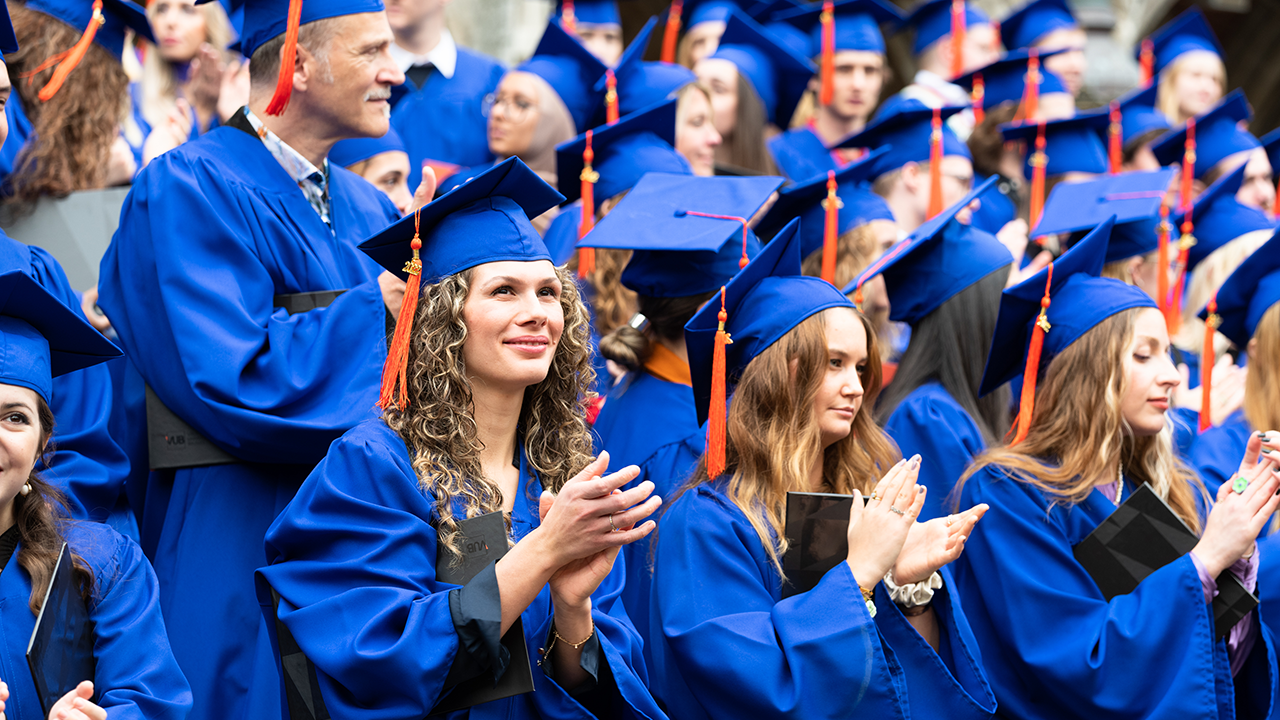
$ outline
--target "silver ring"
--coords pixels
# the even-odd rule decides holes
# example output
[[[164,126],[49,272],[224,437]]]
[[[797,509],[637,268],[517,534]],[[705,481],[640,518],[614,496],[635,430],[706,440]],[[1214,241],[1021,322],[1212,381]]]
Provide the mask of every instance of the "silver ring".
[[[891,505],[889,508],[889,510],[901,516],[905,516],[905,512]]]
[[[613,512],[608,517],[611,528],[611,532],[617,532],[620,530],[615,525],[613,519]]]

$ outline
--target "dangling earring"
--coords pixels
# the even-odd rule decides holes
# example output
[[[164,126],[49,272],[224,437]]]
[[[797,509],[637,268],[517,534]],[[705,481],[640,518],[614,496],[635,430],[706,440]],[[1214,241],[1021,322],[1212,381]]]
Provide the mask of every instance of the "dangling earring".
[[[31,484],[28,482],[23,485],[20,491],[21,495],[25,496],[29,495],[32,490]]]

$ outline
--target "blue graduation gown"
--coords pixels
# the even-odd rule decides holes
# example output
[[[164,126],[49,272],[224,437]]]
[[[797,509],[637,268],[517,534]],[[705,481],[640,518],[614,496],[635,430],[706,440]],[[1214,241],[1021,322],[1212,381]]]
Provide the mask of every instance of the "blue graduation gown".
[[[1280,533],[1275,533],[1258,541],[1259,563],[1257,579],[1256,594],[1260,602],[1259,610],[1264,623],[1273,628],[1280,622]]]
[[[314,666],[325,703],[334,718],[421,718],[435,705],[460,645],[450,609],[449,591],[459,586],[436,580],[437,549],[436,500],[422,491],[403,440],[380,419],[364,421],[337,441],[266,535],[268,564],[260,574],[281,596],[278,614]],[[622,556],[592,597],[592,617],[618,694],[613,703],[614,717],[665,718],[648,692],[640,640],[618,600],[623,581]],[[553,615],[549,587],[544,587],[522,616],[536,691],[476,706],[451,718],[588,718],[584,707],[536,665],[538,648],[546,647]],[[538,501],[542,485],[521,456],[521,491],[515,501],[510,525],[517,541],[539,526]]]
[[[241,462],[151,473],[141,525],[143,544],[150,550],[161,585],[161,603],[176,656],[193,687],[197,718],[237,717],[251,676],[252,646],[260,623],[251,574],[262,563],[262,536],[332,441],[374,409],[385,351],[385,307],[377,281],[381,268],[355,246],[400,216],[388,199],[368,182],[339,167],[330,168],[332,232],[320,219],[291,178],[255,136],[225,125],[158,158],[141,171],[123,208],[120,226],[101,264],[100,299],[138,373],[170,409]],[[329,307],[293,315],[273,308],[274,294],[347,289]]]
[[[922,640],[878,583],[876,619],[871,618],[847,563],[838,563],[811,591],[781,600],[781,582],[747,517],[729,501],[723,481],[694,488],[674,501],[660,522],[651,603],[650,653],[653,657],[653,690],[674,718],[991,718],[996,702],[985,679],[973,637],[947,579],[933,600],[945,649],[942,659]]]
[[[905,458],[920,453],[922,460],[918,481],[928,488],[925,506],[919,518],[924,521],[953,513],[956,499],[952,495],[955,485],[974,457],[986,448],[980,429],[972,418],[937,381],[931,381],[915,389],[899,403],[885,425],[886,432],[895,440]]]
[[[108,366],[103,364],[66,374],[53,379],[53,392],[50,405],[57,422],[54,438],[54,452],[42,470],[43,477],[66,494],[71,517],[104,522],[120,500],[125,479],[129,472],[129,460],[108,431],[112,410],[112,379]],[[0,271],[20,270],[37,281],[70,308],[78,310],[81,301],[58,262],[45,250],[13,240],[0,231]]]
[[[1117,508],[1096,488],[1080,505],[1051,505],[1049,497],[1033,486],[1006,477],[1001,469],[985,467],[962,487],[961,508],[984,502],[992,506],[953,567],[958,589],[978,641],[1004,718],[1153,718],[1264,718],[1271,709],[1276,688],[1276,659],[1271,631],[1262,622],[1259,637],[1243,670],[1232,680],[1225,641],[1214,642],[1213,618],[1192,559],[1187,555],[1149,575],[1132,593],[1105,601],[1093,579],[1075,559],[1071,550]]]
[[[827,171],[839,169],[829,149],[809,127],[805,126],[789,130],[771,139],[767,144],[780,173],[793,182],[803,182]]]
[[[487,120],[481,111],[484,96],[495,91],[506,69],[495,59],[459,46],[455,71],[451,78],[446,78],[434,67],[422,88],[414,88],[410,80],[393,89],[391,122],[405,144],[410,158],[409,188],[415,190],[421,179],[421,164],[428,159],[466,167],[490,164],[495,159],[489,150],[487,136]]]
[[[23,109],[21,100],[15,91],[5,105],[4,111],[8,125],[8,133],[3,143],[0,147],[0,186],[7,186],[7,179],[13,172],[16,166],[17,157],[33,130],[33,125]],[[11,194],[11,189],[5,187],[4,194]]]
[[[95,587],[88,614],[95,627],[95,671],[93,679],[98,703],[113,720],[180,720],[187,717],[192,707],[191,691],[171,652],[159,608],[157,579],[139,547],[107,526],[95,523],[70,523],[63,527],[71,548],[82,556],[94,573]],[[36,618],[28,604],[32,589],[29,575],[18,563],[18,550],[0,573],[0,633],[3,644],[0,654],[0,672],[10,691],[4,714],[10,720],[44,720],[43,714],[25,656]],[[219,628],[207,624],[206,631],[215,636]]]
[[[1211,496],[1215,496],[1222,483],[1234,478],[1244,456],[1249,437],[1253,430],[1242,410],[1236,410],[1220,426],[1207,428],[1203,433],[1194,434],[1198,428],[1192,427],[1193,438],[1188,457],[1189,462],[1204,482]]]

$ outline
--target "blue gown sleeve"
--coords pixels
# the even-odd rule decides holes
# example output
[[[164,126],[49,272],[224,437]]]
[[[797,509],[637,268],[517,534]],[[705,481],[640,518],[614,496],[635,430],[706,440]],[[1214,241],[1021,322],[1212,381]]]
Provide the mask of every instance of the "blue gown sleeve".
[[[43,475],[67,495],[69,514],[76,519],[105,521],[119,499],[130,467],[128,456],[112,437],[109,428],[113,399],[113,382],[108,364],[101,364],[54,378],[51,408],[57,423],[53,441],[54,449]],[[72,309],[79,310],[81,297],[72,288],[62,268],[46,250],[32,246],[30,250],[32,274],[39,283]]]
[[[1059,718],[1231,718],[1232,682],[1224,642],[1214,642],[1213,619],[1192,560],[1187,555],[1151,574],[1131,593],[1106,601],[1090,575],[1075,559],[1065,523],[1083,522],[1070,516],[1081,508],[1050,507],[1045,495],[988,467],[967,481],[962,494],[962,508],[986,501],[991,508],[953,569],[959,592],[980,644],[1002,713],[1012,717]],[[1269,630],[1263,632],[1266,647],[1248,662],[1262,662],[1273,687],[1254,687],[1246,703],[1269,712],[1275,677],[1275,655]],[[1095,525],[1069,526],[1082,539]],[[1140,683],[1129,673],[1142,667]]]
[[[902,400],[885,425],[885,430],[896,443],[904,458],[920,453],[922,460],[918,481],[928,488],[925,506],[920,517],[922,521],[945,516],[956,511],[958,499],[953,493],[957,482],[977,454],[986,448],[980,431],[970,416],[956,403],[939,402],[916,391]]]
[[[95,625],[95,686],[100,698],[98,702],[113,720],[179,720],[186,717],[192,706],[192,695],[189,686],[172,653],[160,609],[158,583],[152,568],[135,543],[102,526],[90,534],[91,541],[97,546],[84,553],[95,573],[95,601],[91,603],[90,616]]]
[[[655,646],[655,690],[673,717],[742,718],[908,718],[904,673],[892,651],[883,643],[847,563],[838,563],[811,591],[778,601],[780,581],[746,518],[700,486],[676,500],[662,520],[658,538],[652,601],[655,621],[651,633]]]

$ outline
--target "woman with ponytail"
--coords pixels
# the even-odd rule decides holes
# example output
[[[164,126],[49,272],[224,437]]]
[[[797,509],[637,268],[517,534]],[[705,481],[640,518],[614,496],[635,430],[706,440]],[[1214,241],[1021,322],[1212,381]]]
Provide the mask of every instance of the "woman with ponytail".
[[[1197,503],[1204,486],[1175,456],[1166,414],[1179,377],[1170,358],[1165,321],[1151,297],[1136,287],[1099,277],[1114,217],[1108,219],[1050,266],[1005,291],[981,390],[989,391],[1020,375],[1025,377],[1011,444],[984,452],[961,481],[960,508],[986,503],[995,508],[956,565],[955,578],[1003,714],[1012,718],[1268,718],[1275,698],[1276,658],[1271,633],[1252,611],[1227,632],[1211,604],[1228,571],[1252,591],[1259,557],[1253,539],[1279,504],[1277,466],[1254,437],[1237,467],[1235,482],[1223,485],[1205,518]],[[1108,598],[1073,549],[1144,485],[1198,538],[1193,550],[1160,568],[1159,563],[1131,592]],[[1126,674],[1134,667],[1142,667],[1141,679]]]
[[[991,717],[996,707],[945,566],[959,556],[986,507],[929,522],[916,522],[927,495],[917,483],[919,456],[904,461],[870,415],[881,379],[874,331],[843,293],[824,280],[800,275],[800,240],[794,222],[785,228],[686,326],[698,413],[709,420],[707,451],[689,482],[665,514],[655,547],[649,651],[653,657],[652,688],[673,716],[684,718]],[[784,590],[798,579],[784,574],[783,561],[796,530],[783,523],[789,492],[851,494],[850,517],[815,522],[847,540],[847,552],[811,587],[784,599]]]

